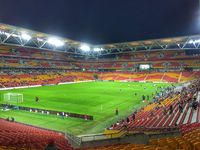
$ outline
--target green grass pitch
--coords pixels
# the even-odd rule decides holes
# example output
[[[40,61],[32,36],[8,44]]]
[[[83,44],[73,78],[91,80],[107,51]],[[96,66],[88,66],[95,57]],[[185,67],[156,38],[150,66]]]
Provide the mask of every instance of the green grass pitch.
[[[47,109],[78,113],[82,114],[86,114],[94,116],[94,121],[86,121],[81,119],[71,118],[67,118],[63,119],[58,116],[48,115],[30,112],[13,110],[7,111],[0,111],[0,117],[5,118],[13,116],[17,121],[37,126],[56,130],[65,132],[69,132],[77,135],[84,134],[100,133],[107,127],[118,120],[120,120],[131,113],[136,109],[140,107],[144,104],[141,99],[142,95],[148,95],[152,98],[152,93],[155,93],[155,91],[159,91],[157,87],[166,87],[170,85],[165,83],[158,83],[155,87],[153,83],[124,82],[123,82],[86,82],[88,83],[83,83],[60,85],[37,87],[34,88],[18,89],[4,91],[0,91],[1,97],[0,103],[5,103],[2,98],[4,93],[12,92],[15,93],[22,93],[24,97],[24,102],[16,104],[17,103],[11,103],[17,105],[24,106]],[[40,98],[39,103],[35,103],[35,96],[38,96]],[[115,110],[117,107],[119,110],[119,115],[115,117]],[[134,94],[137,93],[137,96]]]

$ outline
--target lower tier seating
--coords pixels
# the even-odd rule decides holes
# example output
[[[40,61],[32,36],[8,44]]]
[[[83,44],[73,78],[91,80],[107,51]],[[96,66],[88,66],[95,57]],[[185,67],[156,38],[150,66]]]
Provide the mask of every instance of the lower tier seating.
[[[112,130],[121,130],[125,128],[127,128],[130,130],[144,130],[156,128],[166,128],[180,126],[185,124],[198,123],[200,120],[200,110],[199,106],[200,100],[200,80],[195,80],[188,87],[184,87],[179,91],[175,91],[173,88],[169,89],[169,90],[165,96],[154,98],[154,102],[149,104],[121,121],[116,123],[109,128]]]
[[[87,148],[84,150],[200,150],[200,125],[199,123],[195,123],[195,124],[184,125],[181,132],[182,132],[181,136],[171,137],[159,138],[155,139],[150,139],[148,144],[144,145],[146,144],[120,144],[116,145],[104,146],[92,148]]]
[[[199,77],[200,73],[198,72],[172,72],[158,73],[152,72],[148,73],[142,72],[79,72],[62,70],[52,69],[20,69],[16,70],[14,69],[8,70],[10,69],[6,70],[2,70],[0,73],[0,86],[1,88],[6,87],[15,87],[22,86],[37,85],[56,84],[64,82],[72,82],[81,81],[92,80],[96,79],[95,76],[98,76],[98,79],[102,80],[123,81],[136,81],[157,82],[184,82],[192,80]]]
[[[26,150],[44,150],[44,148],[48,145],[49,141],[55,142],[55,145],[61,150],[73,150],[73,149],[65,138],[63,134],[47,130],[37,128],[18,123],[8,121],[1,119],[0,120],[0,150]]]

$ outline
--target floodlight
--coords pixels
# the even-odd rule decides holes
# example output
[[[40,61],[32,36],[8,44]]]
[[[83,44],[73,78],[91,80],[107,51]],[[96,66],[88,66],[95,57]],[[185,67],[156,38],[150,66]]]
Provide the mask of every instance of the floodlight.
[[[38,41],[43,42],[44,40],[40,38],[37,38]]]
[[[12,35],[11,33],[11,36],[16,37],[21,37],[18,35],[13,33]]]
[[[90,46],[89,46],[85,44],[83,45],[81,45],[80,49],[84,51],[90,51]]]
[[[193,44],[194,42],[195,41],[191,40],[190,39],[189,44]]]
[[[53,45],[57,47],[59,47],[64,45],[64,42],[58,39],[54,38],[49,38],[47,42],[52,45]]]
[[[6,34],[7,38],[10,34],[11,33],[5,32],[4,33],[5,36]]]
[[[197,40],[191,40],[190,39],[189,44],[193,44],[200,43],[200,39],[195,39]]]
[[[31,38],[31,36],[25,33],[22,33],[21,36],[21,38],[27,41],[29,41]]]
[[[102,48],[94,48],[93,50],[96,52],[102,51],[104,49]]]
[[[200,39],[198,39],[193,42],[195,43],[200,43]]]
[[[7,37],[11,35],[10,33],[0,30],[0,34],[7,36]],[[12,33],[12,35],[13,35],[13,34]]]
[[[5,32],[1,30],[0,29],[0,34],[4,34],[5,36]]]

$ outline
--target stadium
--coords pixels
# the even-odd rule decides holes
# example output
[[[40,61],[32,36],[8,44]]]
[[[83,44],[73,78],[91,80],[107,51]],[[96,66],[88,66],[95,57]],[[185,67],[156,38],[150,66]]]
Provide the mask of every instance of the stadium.
[[[11,149],[24,149],[28,148],[37,149],[43,149],[49,137],[56,138],[60,149],[86,148],[93,149],[129,149],[166,149],[166,144],[169,149],[184,148],[194,146],[198,147],[198,139],[195,135],[199,132],[199,126],[200,110],[193,105],[199,102],[200,97],[199,93],[200,60],[199,42],[200,36],[191,36],[121,43],[117,43],[104,45],[89,45],[68,39],[56,38],[51,35],[9,25],[1,24],[0,27],[1,44],[0,48],[1,60],[1,76],[0,80],[1,92],[1,106],[2,110],[0,114],[2,135],[1,142],[2,148]],[[13,137],[14,132],[20,139]],[[143,141],[138,140],[142,137]],[[36,138],[40,139],[38,143]],[[40,138],[46,138],[42,141]],[[29,138],[28,142],[25,138]]]
[[[192,35],[179,37],[156,39],[128,42],[94,45],[48,34],[24,28],[1,23],[0,28],[0,126],[0,150],[44,150],[47,144],[56,145],[58,149],[63,150],[169,150],[185,149],[183,150],[200,150],[200,110],[199,106],[200,98],[200,35]]]

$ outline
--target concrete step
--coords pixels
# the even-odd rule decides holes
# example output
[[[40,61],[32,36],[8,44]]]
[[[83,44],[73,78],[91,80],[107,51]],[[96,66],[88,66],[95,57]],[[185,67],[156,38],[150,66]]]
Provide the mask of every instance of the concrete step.
[[[178,114],[179,116],[179,111],[178,109],[174,116],[169,125],[170,127],[174,121],[174,119],[175,119]]]
[[[185,120],[184,118],[183,124],[189,123],[188,122],[188,121],[190,114],[192,108],[190,106],[188,110],[186,113]]]

